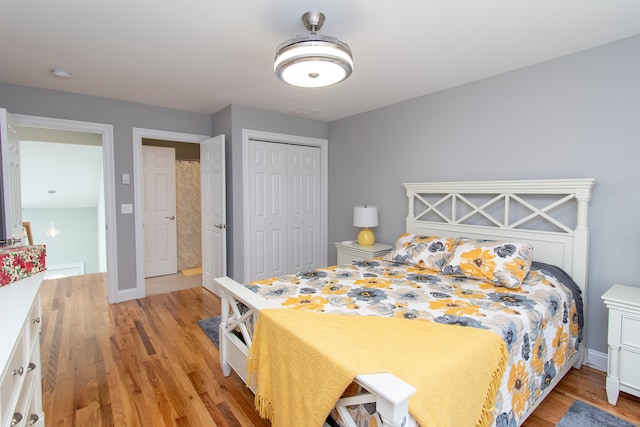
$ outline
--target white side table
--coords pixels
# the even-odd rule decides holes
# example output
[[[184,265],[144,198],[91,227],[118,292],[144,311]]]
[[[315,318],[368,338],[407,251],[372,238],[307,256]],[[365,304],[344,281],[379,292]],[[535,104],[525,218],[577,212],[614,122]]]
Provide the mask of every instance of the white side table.
[[[608,402],[614,406],[617,402],[619,391],[623,391],[640,397],[640,287],[625,286],[616,284],[611,287],[602,297],[609,311],[608,338],[608,367],[606,383],[606,387]]]
[[[362,246],[354,242],[350,242],[336,242],[334,243],[337,249],[337,264],[347,264],[356,261],[360,261],[384,255],[393,247],[390,245],[379,243],[369,246]]]

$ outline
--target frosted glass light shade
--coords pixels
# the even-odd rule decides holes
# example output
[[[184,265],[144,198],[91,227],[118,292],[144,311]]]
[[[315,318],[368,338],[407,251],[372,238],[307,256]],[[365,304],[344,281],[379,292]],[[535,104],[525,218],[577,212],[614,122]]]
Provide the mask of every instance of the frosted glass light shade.
[[[279,46],[274,64],[274,70],[277,77],[290,85],[301,87],[323,87],[335,84],[349,77],[353,68],[353,62],[350,49],[347,45],[333,37],[315,35],[303,36],[292,39]]]

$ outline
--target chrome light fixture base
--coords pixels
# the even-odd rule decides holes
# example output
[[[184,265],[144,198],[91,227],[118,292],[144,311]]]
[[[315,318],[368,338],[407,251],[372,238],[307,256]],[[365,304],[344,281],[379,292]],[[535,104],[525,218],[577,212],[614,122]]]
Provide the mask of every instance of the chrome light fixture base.
[[[312,11],[304,14],[302,18],[304,24],[311,34],[307,36],[299,36],[288,40],[278,46],[275,59],[274,70],[277,77],[284,82],[294,86],[303,87],[325,87],[341,82],[351,75],[353,68],[353,62],[351,50],[347,44],[334,37],[320,35],[316,34],[324,22],[325,18],[321,12]]]

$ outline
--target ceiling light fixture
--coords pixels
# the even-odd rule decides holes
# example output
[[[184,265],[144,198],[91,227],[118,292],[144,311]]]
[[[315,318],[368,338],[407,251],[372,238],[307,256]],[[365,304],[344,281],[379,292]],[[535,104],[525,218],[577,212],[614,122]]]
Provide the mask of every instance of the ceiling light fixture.
[[[51,68],[51,73],[55,76],[59,78],[67,79],[71,77],[71,73],[69,70],[61,68]]]
[[[309,11],[302,16],[302,20],[310,35],[292,38],[279,45],[277,49],[274,67],[275,74],[281,80],[293,86],[306,87],[325,87],[341,82],[351,75],[353,68],[353,60],[351,51],[348,45],[334,37],[317,35],[316,33],[323,25],[325,18],[323,13],[315,11]]]
[[[60,230],[55,226],[53,214],[53,196],[56,192],[56,190],[48,190],[48,192],[51,196],[51,224],[49,228],[46,233],[46,235],[52,238],[56,237],[60,234]]]

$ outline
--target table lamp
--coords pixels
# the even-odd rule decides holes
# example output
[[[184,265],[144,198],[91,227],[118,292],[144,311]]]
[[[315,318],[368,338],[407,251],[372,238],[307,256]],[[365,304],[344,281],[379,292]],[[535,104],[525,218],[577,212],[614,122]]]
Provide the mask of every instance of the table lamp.
[[[377,207],[373,206],[368,206],[366,205],[354,207],[354,227],[362,227],[358,235],[358,243],[362,246],[372,246],[375,242],[375,237],[373,232],[368,228],[378,226],[378,216]]]

